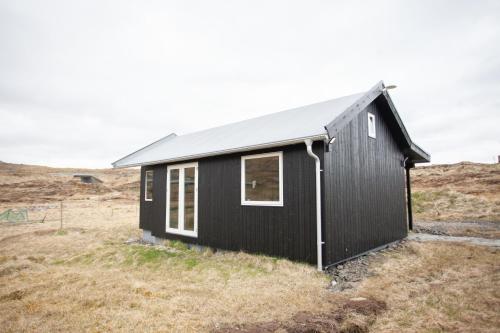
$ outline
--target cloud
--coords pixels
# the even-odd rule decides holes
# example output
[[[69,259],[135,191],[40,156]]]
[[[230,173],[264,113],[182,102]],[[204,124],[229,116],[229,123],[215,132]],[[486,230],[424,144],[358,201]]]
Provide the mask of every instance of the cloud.
[[[496,126],[500,121],[500,25],[498,18],[500,7],[495,1],[470,2],[464,1],[367,2],[230,1],[143,2],[135,1],[86,1],[82,2],[25,0],[21,1],[0,1],[0,122],[0,160],[61,166],[82,166],[105,167],[118,158],[171,132],[180,134],[365,90],[381,79],[399,86],[391,94],[412,138],[432,155],[434,162],[455,162],[463,160],[491,162],[500,151],[500,143]]]

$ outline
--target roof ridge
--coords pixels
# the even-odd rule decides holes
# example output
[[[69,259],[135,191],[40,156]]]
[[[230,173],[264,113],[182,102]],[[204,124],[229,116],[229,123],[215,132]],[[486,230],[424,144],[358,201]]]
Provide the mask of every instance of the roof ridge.
[[[212,130],[214,129],[221,128],[227,126],[231,126],[236,124],[253,120],[267,117],[281,113],[287,112],[299,109],[306,108],[338,100],[350,97],[357,95],[364,94],[364,92],[356,93],[330,99],[319,102],[309,104],[279,111],[265,114],[258,116],[240,120],[220,125],[207,128],[200,130],[190,132],[178,135],[180,137]]]

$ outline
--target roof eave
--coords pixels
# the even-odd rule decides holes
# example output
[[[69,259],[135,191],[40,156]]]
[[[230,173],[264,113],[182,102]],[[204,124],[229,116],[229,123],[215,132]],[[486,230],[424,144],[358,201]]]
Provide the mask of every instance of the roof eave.
[[[431,155],[414,143],[412,141],[410,148],[411,153],[412,153],[410,157],[412,163],[429,163],[431,160]]]
[[[116,161],[111,163],[114,169],[115,168],[120,168],[129,167],[127,166],[119,166],[120,162],[140,152],[148,149],[154,146],[155,146],[161,142],[164,142],[170,140],[178,135],[174,134],[176,133],[172,133],[158,140],[154,141],[154,142],[143,147],[123,157]]]
[[[215,156],[241,152],[251,151],[261,149],[271,148],[284,146],[301,143],[308,139],[315,141],[323,141],[327,142],[328,138],[327,134],[320,134],[312,136],[296,138],[294,139],[285,140],[262,144],[257,145],[240,147],[232,149],[223,150],[199,154],[191,155],[184,156],[176,158],[134,163],[132,164],[116,165],[116,161],[113,165],[114,168],[123,168],[143,166],[171,163],[179,162]]]

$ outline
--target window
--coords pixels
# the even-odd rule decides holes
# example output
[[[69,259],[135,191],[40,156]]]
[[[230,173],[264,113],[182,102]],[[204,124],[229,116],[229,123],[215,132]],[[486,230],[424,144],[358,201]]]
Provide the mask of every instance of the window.
[[[167,167],[167,191],[166,232],[188,236],[197,237],[197,199],[198,167],[197,163],[185,163],[187,164],[174,165]]]
[[[376,130],[375,115],[370,113],[368,113],[368,136],[372,138],[376,138]]]
[[[273,152],[264,154],[244,156],[241,157],[241,205],[268,206],[283,206],[283,157],[282,152]]]
[[[153,170],[150,170],[145,172],[145,201],[152,201],[153,199]]]

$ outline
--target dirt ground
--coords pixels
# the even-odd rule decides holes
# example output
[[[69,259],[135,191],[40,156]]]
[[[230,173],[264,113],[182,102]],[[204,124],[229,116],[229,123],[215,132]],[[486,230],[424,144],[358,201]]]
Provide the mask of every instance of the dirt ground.
[[[212,250],[198,251],[178,242],[167,242],[158,246],[139,244],[138,213],[138,170],[96,170],[60,169],[0,164],[0,214],[7,209],[27,209],[30,221],[45,221],[30,223],[0,222],[0,332],[60,332],[75,331],[98,332],[368,332],[498,332],[500,325],[500,249],[469,244],[407,241],[331,269],[327,274],[319,273],[312,266],[277,258]],[[481,222],[472,224],[431,220],[415,224],[422,232],[462,233],[494,238],[498,236],[498,223]],[[72,179],[72,173],[92,173],[105,182],[100,185],[83,185]],[[489,203],[499,198],[486,190]],[[63,226],[61,230],[61,198],[63,211]]]

